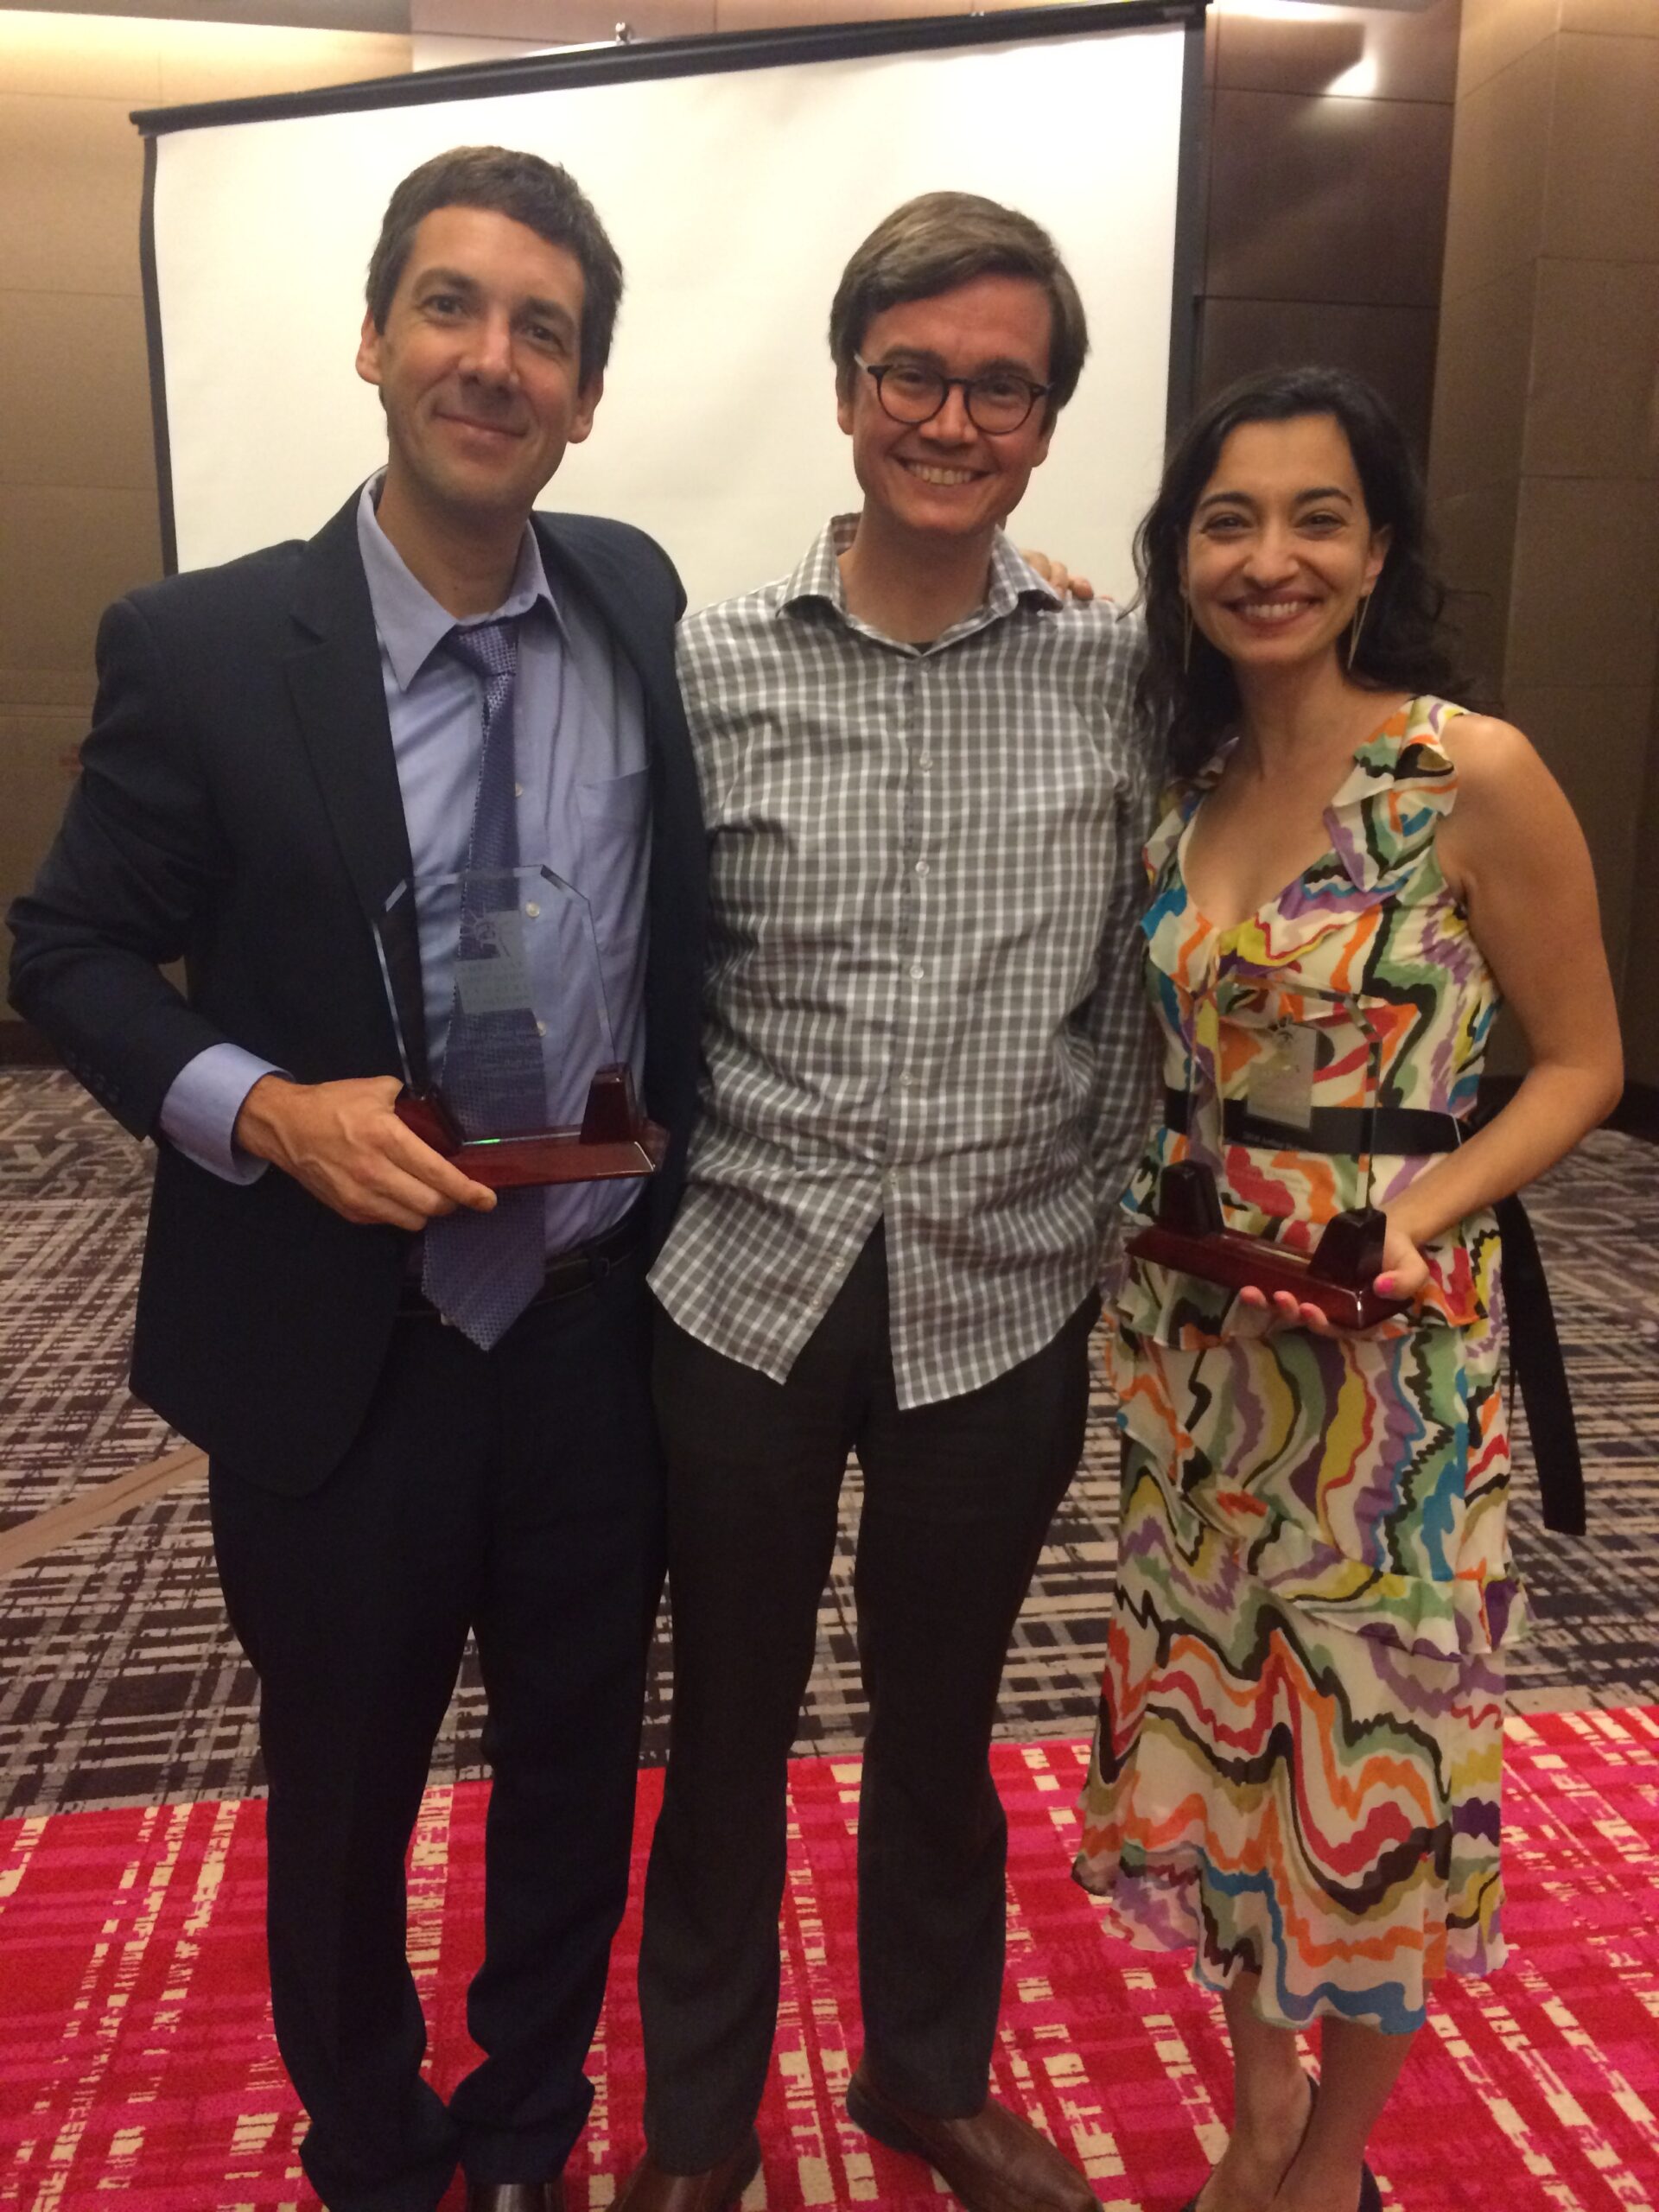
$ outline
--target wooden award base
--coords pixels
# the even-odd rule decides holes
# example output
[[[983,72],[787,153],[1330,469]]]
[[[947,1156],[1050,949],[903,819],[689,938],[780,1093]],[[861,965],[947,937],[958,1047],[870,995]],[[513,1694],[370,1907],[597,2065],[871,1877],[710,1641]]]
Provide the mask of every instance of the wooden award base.
[[[592,1078],[582,1122],[537,1132],[468,1141],[462,1136],[439,1092],[402,1092],[395,1105],[399,1118],[419,1137],[480,1184],[499,1189],[649,1175],[659,1166],[669,1142],[666,1131],[641,1115],[635,1096],[631,1068],[620,1063],[599,1069]]]
[[[1128,1240],[1127,1249],[1135,1256],[1236,1290],[1256,1287],[1269,1300],[1281,1290],[1319,1308],[1335,1327],[1364,1329],[1405,1310],[1408,1302],[1382,1298],[1373,1287],[1382,1269],[1386,1215],[1373,1207],[1355,1208],[1336,1216],[1325,1226],[1314,1253],[1306,1256],[1225,1227],[1212,1170],[1200,1162],[1185,1161],[1165,1169],[1160,1176],[1157,1220]]]

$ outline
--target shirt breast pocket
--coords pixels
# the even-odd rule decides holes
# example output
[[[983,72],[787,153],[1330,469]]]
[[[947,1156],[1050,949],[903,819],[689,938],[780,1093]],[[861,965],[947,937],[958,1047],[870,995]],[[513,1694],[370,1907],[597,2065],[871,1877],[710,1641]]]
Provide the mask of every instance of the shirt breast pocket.
[[[650,770],[643,769],[617,778],[582,781],[576,785],[582,850],[580,887],[594,914],[602,941],[612,944],[637,932],[643,912],[644,889],[649,855]]]

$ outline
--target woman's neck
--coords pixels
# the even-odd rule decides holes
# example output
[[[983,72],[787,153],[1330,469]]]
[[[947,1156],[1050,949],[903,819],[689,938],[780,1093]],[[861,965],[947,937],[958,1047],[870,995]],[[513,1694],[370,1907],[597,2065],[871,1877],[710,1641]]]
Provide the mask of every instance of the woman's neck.
[[[1233,668],[1240,701],[1238,765],[1264,779],[1297,774],[1315,761],[1349,753],[1386,717],[1389,695],[1373,691],[1354,682],[1339,668],[1333,651],[1311,664],[1281,669]]]

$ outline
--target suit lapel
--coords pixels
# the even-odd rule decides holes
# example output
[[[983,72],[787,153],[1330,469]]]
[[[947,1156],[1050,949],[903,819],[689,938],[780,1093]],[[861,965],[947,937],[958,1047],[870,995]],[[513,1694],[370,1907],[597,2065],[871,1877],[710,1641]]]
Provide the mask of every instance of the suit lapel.
[[[406,1071],[417,1088],[426,1080],[427,1057],[418,942],[407,896],[387,916],[387,901],[412,874],[411,857],[385,702],[372,610],[357,542],[357,493],[346,505],[305,549],[292,611],[296,641],[285,671],[301,735],[367,926],[380,946],[386,982],[399,1027]]]
[[[619,641],[639,675],[645,691],[649,724],[659,724],[664,714],[679,715],[679,698],[671,652],[664,654],[663,621],[643,613],[622,570],[605,558],[604,549],[585,539],[578,550],[558,529],[553,517],[532,516],[550,575],[575,587],[590,601]]]

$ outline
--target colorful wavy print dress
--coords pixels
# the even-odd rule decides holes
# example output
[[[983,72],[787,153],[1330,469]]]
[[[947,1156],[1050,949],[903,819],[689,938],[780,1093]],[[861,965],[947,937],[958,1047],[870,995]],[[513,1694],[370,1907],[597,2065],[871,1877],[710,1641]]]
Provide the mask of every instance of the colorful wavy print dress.
[[[1435,1243],[1428,1285],[1410,1313],[1370,1335],[1332,1338],[1277,1329],[1217,1286],[1130,1260],[1117,1294],[1113,1361],[1125,1450],[1118,1579],[1077,1878],[1109,1898],[1119,1929],[1146,1947],[1194,1947],[1198,1978],[1217,1989],[1255,1970],[1262,2017],[1294,2029],[1326,2012],[1403,2033],[1421,2022],[1427,1986],[1446,1970],[1483,1974],[1503,1962],[1499,1844],[1502,1653],[1524,1610],[1505,1541],[1509,1454],[1499,1391],[1497,1234],[1484,1211]],[[1189,1135],[1156,1129],[1124,1204],[1133,1218],[1151,1218],[1160,1168],[1192,1153],[1217,1165],[1229,1225],[1306,1252],[1332,1214],[1365,1198],[1360,1159],[1221,1140],[1221,1102],[1267,1096],[1287,1054],[1310,1076],[1314,1107],[1380,1105],[1465,1116],[1472,1106],[1497,988],[1436,861],[1436,830],[1455,804],[1456,776],[1439,737],[1457,707],[1414,699],[1363,746],[1326,815],[1331,849],[1270,905],[1225,933],[1211,927],[1186,894],[1180,862],[1187,829],[1221,762],[1180,791],[1147,849],[1154,898],[1144,924],[1167,1089],[1187,1094]],[[1426,1163],[1377,1155],[1370,1166],[1376,1205]]]

